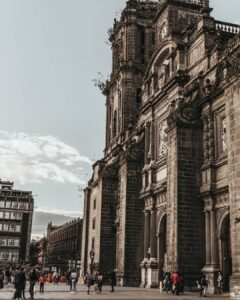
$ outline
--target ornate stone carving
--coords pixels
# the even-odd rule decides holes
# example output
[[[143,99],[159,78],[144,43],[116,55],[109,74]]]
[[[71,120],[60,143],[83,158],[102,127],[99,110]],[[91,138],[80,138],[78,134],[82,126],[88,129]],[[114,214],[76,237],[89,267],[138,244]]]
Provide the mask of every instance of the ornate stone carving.
[[[166,193],[161,194],[157,195],[157,200],[156,204],[157,206],[161,206],[166,203]]]
[[[203,96],[203,86],[202,73],[199,73],[198,78],[185,87],[182,93],[179,93],[179,96],[171,102],[169,109],[169,114],[167,119],[168,125],[170,125],[175,122],[179,121],[185,123],[192,124],[196,124],[200,122],[199,115],[199,108],[200,100]]]
[[[222,121],[222,130],[221,134],[222,142],[222,152],[226,153],[228,144],[227,143],[227,127],[226,118],[224,118],[220,121]]]
[[[220,61],[217,67],[216,72],[216,80],[215,85],[217,88],[220,84],[230,80],[232,76],[239,76],[240,74],[240,53],[238,53],[233,56],[234,57],[226,57]]]
[[[167,121],[165,120],[161,122],[159,126],[159,158],[161,158],[167,155],[168,150],[167,147],[167,135],[166,131],[167,127]]]

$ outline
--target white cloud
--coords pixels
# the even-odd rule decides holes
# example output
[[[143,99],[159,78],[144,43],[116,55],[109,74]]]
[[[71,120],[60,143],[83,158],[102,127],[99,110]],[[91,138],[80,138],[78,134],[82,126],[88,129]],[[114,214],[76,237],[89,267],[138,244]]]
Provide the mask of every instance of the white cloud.
[[[19,181],[21,184],[30,183],[41,183],[46,180],[63,183],[86,184],[79,177],[79,172],[82,168],[82,164],[92,165],[92,161],[87,157],[81,155],[77,149],[52,136],[30,135],[23,133],[12,133],[4,131],[0,131],[0,177],[6,179]]]
[[[34,211],[37,212],[47,213],[54,214],[62,216],[74,217],[75,218],[81,217],[83,216],[83,212],[79,210],[80,211],[74,210],[73,211],[69,210],[60,209],[49,207],[38,207],[40,208],[35,208]]]

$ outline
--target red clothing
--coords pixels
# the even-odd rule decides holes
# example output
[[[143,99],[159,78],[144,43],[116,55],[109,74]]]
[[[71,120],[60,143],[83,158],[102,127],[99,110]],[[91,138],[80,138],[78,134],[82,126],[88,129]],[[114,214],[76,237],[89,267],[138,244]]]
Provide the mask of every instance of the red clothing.
[[[174,286],[175,285],[180,283],[180,277],[176,272],[175,274],[173,274],[172,278]]]
[[[39,281],[39,283],[45,283],[46,279],[45,280],[45,276],[40,276]]]

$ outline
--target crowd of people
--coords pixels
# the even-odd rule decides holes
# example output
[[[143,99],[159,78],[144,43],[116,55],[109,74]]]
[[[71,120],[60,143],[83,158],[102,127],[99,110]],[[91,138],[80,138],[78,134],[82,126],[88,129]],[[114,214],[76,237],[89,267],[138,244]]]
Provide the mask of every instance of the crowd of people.
[[[14,291],[12,299],[18,299],[16,300],[25,299],[25,294],[26,284],[28,280],[29,282],[29,290],[30,298],[34,300],[34,288],[36,283],[39,282],[40,287],[44,284],[40,283],[41,279],[42,281],[43,274],[40,274],[33,268],[27,272],[26,271],[23,267],[18,267],[14,270],[10,270],[8,269],[4,270],[6,271],[0,270],[0,288],[4,288],[4,283],[7,284],[13,284],[14,288]],[[42,291],[45,289],[41,288]]]
[[[173,275],[171,272],[167,272],[164,274],[163,287],[163,292],[164,290],[166,295],[169,293],[178,295],[184,293],[184,279],[182,275],[178,272],[173,273]]]
[[[93,274],[86,274],[83,279],[84,279],[84,283],[87,287],[87,292],[89,295],[92,286],[95,294],[100,293],[101,293],[104,280],[107,281],[103,278],[103,274],[100,272],[96,272]],[[111,290],[109,291],[114,292],[114,288],[116,285],[116,272],[113,270],[111,270],[108,274],[108,278],[111,289]]]
[[[44,287],[47,282],[53,282],[54,284],[58,284],[60,280],[60,274],[56,272],[52,273],[44,274],[33,268],[27,271],[22,267],[18,267],[14,270],[7,269],[4,271],[0,269],[0,289],[4,288],[4,284],[11,284],[15,287],[12,299],[20,300],[21,299],[25,299],[26,282],[29,281],[29,289],[30,299],[34,299],[35,287],[37,282],[39,285],[39,293],[44,293]],[[104,279],[102,272],[97,272],[97,271],[83,275],[83,281],[87,288],[87,292],[89,295],[92,287],[94,293],[99,294],[102,292],[103,283],[109,282],[111,290],[109,291],[113,292],[117,282],[116,272],[112,269]],[[170,273],[172,272],[167,272],[163,275],[162,286],[162,290],[166,295],[169,294],[177,295],[184,294],[184,290],[185,284],[183,275],[178,272]],[[76,288],[79,278],[79,274],[74,270],[70,270],[66,275],[66,283],[70,288],[70,293],[76,292]],[[199,295],[206,297],[209,283],[207,276],[202,274],[196,283],[199,290]],[[217,291],[220,295],[223,290],[223,277],[221,272],[218,272],[217,281]]]

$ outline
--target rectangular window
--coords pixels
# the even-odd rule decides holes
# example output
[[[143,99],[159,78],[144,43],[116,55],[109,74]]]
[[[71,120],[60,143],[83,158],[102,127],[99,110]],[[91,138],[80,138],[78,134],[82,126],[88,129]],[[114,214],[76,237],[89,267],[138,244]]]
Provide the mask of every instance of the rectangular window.
[[[15,228],[16,226],[11,224],[9,227],[9,231],[11,232],[15,232]]]
[[[20,232],[21,230],[21,229],[20,225],[16,225],[16,232]]]
[[[3,224],[3,231],[8,231],[9,226],[7,225],[9,224]]]
[[[92,250],[94,250],[95,246],[95,238],[93,236],[92,241]]]
[[[8,201],[6,203],[6,208],[11,208],[11,203],[12,202]]]
[[[4,201],[0,201],[0,208],[4,208]]]
[[[5,260],[10,261],[11,258],[11,254],[9,252],[5,252]]]
[[[11,219],[14,219],[14,221],[17,217],[17,213],[11,213]]]
[[[18,247],[20,243],[19,239],[14,239],[14,246]]]
[[[9,219],[10,217],[10,213],[8,212],[4,212],[4,219]]]
[[[8,239],[8,246],[13,246],[14,244],[14,243],[13,239]]]
[[[13,202],[13,209],[17,209],[18,207],[18,203],[17,202]]]
[[[93,208],[95,211],[96,207],[96,199],[94,199]]]
[[[18,259],[18,252],[13,251],[12,254],[12,261],[17,261]]]
[[[3,218],[3,214],[5,213],[1,212],[0,213],[0,218]]]
[[[20,220],[22,219],[22,213],[17,213],[17,219]]]
[[[4,224],[0,223],[0,231],[4,230],[3,229],[3,225]]]
[[[1,245],[3,246],[7,246],[7,239],[6,238],[2,238],[1,241]]]
[[[96,219],[94,218],[92,222],[92,229],[95,230],[96,224]]]

